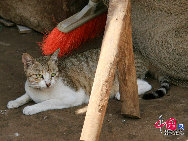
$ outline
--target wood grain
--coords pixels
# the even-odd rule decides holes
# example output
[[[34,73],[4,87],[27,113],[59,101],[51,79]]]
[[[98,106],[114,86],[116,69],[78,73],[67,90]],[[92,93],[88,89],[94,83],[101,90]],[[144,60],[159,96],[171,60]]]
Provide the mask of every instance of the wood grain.
[[[111,90],[115,71],[118,59],[118,51],[122,51],[121,54],[126,52],[131,56],[124,58],[119,58],[126,60],[119,63],[121,92],[124,94],[125,95],[124,89],[127,96],[123,96],[122,95],[123,108],[124,106],[124,102],[130,100],[124,100],[124,98],[131,98],[131,100],[135,106],[135,101],[138,102],[135,95],[136,95],[137,86],[132,87],[132,85],[136,85],[136,77],[135,79],[136,74],[134,66],[134,62],[132,48],[132,38],[126,41],[125,38],[129,38],[128,36],[131,36],[131,29],[126,29],[131,27],[125,24],[131,24],[128,22],[126,22],[126,18],[129,18],[128,13],[131,11],[126,9],[131,7],[129,6],[130,1],[126,0],[114,0],[110,1],[104,37],[103,39],[101,52],[97,68],[93,85],[89,102],[88,109],[86,115],[84,124],[80,140],[89,141],[95,141],[99,140],[100,133],[109,97],[110,91]],[[124,84],[127,82],[126,79],[131,79],[130,83]],[[125,76],[121,77],[125,71],[128,71]],[[126,78],[130,73],[133,77],[133,78],[130,77]],[[133,106],[129,105],[133,108],[138,108]],[[127,92],[135,92],[131,94]],[[130,89],[126,91],[125,88]],[[134,112],[131,114],[136,115]],[[126,57],[122,55],[121,55],[121,57]],[[123,72],[122,69],[126,69]],[[123,44],[127,42],[127,44]],[[130,63],[126,62],[130,61]],[[125,32],[123,31],[128,30]]]
[[[119,77],[120,93],[122,105],[121,112],[122,114],[127,116],[130,117],[140,118],[139,106],[138,91],[137,84],[136,71],[134,61],[134,57],[132,43],[132,37],[131,18],[131,9],[130,0],[128,0],[127,5],[127,10],[125,15],[123,29],[121,33],[120,43],[119,50],[118,72]]]

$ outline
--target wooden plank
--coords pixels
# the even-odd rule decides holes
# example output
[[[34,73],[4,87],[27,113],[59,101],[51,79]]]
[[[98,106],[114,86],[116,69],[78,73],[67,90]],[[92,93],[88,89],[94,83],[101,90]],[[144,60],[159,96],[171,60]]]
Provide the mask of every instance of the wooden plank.
[[[127,14],[128,0],[112,0],[114,1],[110,1],[109,7],[106,27],[100,56],[97,68],[93,85],[87,111],[81,136],[80,140],[89,141],[98,141],[99,139],[101,129],[109,97],[110,92],[112,85],[116,66],[118,58],[118,47],[123,43],[119,41],[122,39],[122,33],[125,29],[125,23],[127,16]],[[127,50],[130,51],[132,50]]]
[[[136,72],[134,61],[134,57],[132,43],[132,37],[131,18],[131,5],[130,0],[128,0],[127,9],[126,15],[124,21],[124,28],[121,34],[120,44],[119,48],[119,52],[118,71],[119,78],[120,92],[120,97],[122,104],[121,112],[122,114],[127,116],[130,117],[140,118],[139,104],[138,93],[137,83]]]

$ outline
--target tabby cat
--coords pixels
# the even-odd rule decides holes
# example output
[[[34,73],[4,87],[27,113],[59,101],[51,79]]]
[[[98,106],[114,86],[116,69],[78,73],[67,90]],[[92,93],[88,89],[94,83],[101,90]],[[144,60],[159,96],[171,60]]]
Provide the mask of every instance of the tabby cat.
[[[141,55],[141,53],[136,50],[134,52],[135,63],[137,78],[145,79],[143,78],[145,78],[145,74],[148,72],[150,72],[151,75],[160,82],[160,88],[155,91],[153,91],[150,93],[145,93],[142,97],[142,98],[147,100],[152,99],[154,99],[162,97],[166,94],[167,94],[167,93],[170,88],[170,82],[169,78],[168,78],[164,75],[163,74],[163,73],[158,71],[150,62]]]
[[[10,108],[16,108],[32,100],[37,104],[30,106],[26,106],[23,110],[24,115],[30,115],[38,113],[43,111],[55,109],[60,109],[67,108],[80,105],[84,103],[88,103],[89,97],[91,91],[98,60],[100,51],[99,49],[93,49],[82,53],[68,57],[58,61],[59,49],[50,56],[45,56],[35,59],[25,52],[22,56],[22,61],[24,65],[24,69],[27,79],[25,85],[25,89],[26,93],[20,97],[15,100],[8,102],[7,107]],[[137,79],[138,89],[138,93],[142,94],[151,89],[151,85],[149,85],[146,81],[142,80],[148,70],[146,61],[142,60],[141,56],[135,53],[136,66],[138,69],[137,76],[142,79]],[[112,90],[111,91],[111,97],[115,97],[120,100],[118,78],[116,73],[115,77]]]

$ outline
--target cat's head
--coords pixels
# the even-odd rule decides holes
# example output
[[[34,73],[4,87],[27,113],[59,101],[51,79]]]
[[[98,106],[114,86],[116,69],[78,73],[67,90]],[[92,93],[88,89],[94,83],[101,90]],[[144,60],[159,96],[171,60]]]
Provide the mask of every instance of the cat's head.
[[[22,55],[22,61],[24,65],[24,70],[27,77],[28,83],[30,87],[42,89],[40,88],[46,88],[53,87],[58,79],[59,78],[58,67],[58,58],[57,58],[59,53],[59,49],[50,56],[46,56],[36,59],[35,59],[31,56],[29,54],[25,53]]]

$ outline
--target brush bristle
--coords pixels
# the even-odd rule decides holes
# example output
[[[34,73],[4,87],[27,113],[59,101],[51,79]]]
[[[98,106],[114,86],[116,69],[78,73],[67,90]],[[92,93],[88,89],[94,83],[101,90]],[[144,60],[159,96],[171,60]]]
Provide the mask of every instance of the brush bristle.
[[[50,34],[46,35],[43,39],[43,41],[40,45],[44,55],[49,55],[56,51],[59,47],[60,49],[59,57],[69,53],[74,49],[78,48],[80,45],[90,39],[94,38],[102,33],[104,30],[106,22],[106,13],[104,13],[91,20],[79,27],[68,33],[64,33],[58,30],[57,27],[52,30]]]

